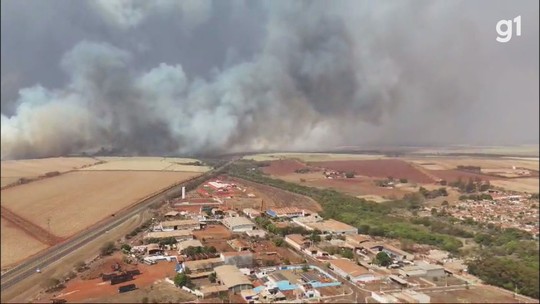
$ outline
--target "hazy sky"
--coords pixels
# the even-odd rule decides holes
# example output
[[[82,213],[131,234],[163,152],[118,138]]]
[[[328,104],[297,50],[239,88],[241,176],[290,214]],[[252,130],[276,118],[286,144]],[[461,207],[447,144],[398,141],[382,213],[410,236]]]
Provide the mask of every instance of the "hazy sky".
[[[539,143],[539,80],[538,1],[428,1],[420,0],[398,1],[240,1],[101,0],[89,1],[53,0],[2,0],[1,5],[1,146],[2,158],[54,156],[102,148],[113,148],[136,154],[167,154],[235,151],[261,149],[312,149],[348,145],[450,144],[506,144]],[[512,19],[521,15],[521,36],[516,36],[515,22],[512,40],[506,43],[497,42],[496,23],[502,19]]]

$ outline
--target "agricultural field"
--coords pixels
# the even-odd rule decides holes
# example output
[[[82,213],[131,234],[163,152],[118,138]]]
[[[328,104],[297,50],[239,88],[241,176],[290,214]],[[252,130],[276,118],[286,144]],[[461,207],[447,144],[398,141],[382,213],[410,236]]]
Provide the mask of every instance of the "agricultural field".
[[[154,193],[173,184],[198,175],[200,173],[188,172],[100,171],[77,171],[2,190],[2,206],[43,228],[60,237],[68,237],[76,233]]]
[[[382,159],[387,158],[383,155],[367,154],[352,154],[330,153],[269,153],[267,154],[257,154],[244,156],[243,159],[249,159],[257,161],[268,161],[284,159],[297,159],[306,162],[328,161],[347,160],[361,160]]]
[[[468,289],[439,292],[433,292],[427,293],[431,298],[431,303],[515,303],[519,302],[524,303],[537,303],[539,302],[519,296],[519,301],[513,296],[511,292],[505,292],[490,286],[481,286],[473,286]]]
[[[61,173],[81,168],[86,166],[90,166],[99,162],[99,160],[93,158],[79,157],[60,157],[56,158],[33,159],[25,160],[11,160],[1,161],[0,171],[1,179],[1,187],[17,182],[19,179],[24,178],[32,179],[43,175],[49,172],[54,172],[56,171]]]
[[[455,153],[478,154],[507,155],[526,156],[531,156],[538,157],[540,150],[538,145],[522,145],[518,146],[486,146],[482,147],[470,146],[460,146],[441,148],[421,148],[414,151],[417,154],[444,154]]]
[[[82,170],[91,171],[121,171],[125,170],[132,171],[171,171],[194,172],[203,173],[210,170],[210,167],[204,166],[190,165],[190,163],[198,162],[196,159],[180,158],[170,158],[148,157],[102,157],[98,159],[105,161],[105,163],[85,168]]]
[[[23,258],[33,255],[49,246],[43,243],[42,243],[19,229],[4,219],[0,220],[1,226],[1,260],[0,264],[2,269],[11,265],[12,264],[17,262]]]
[[[336,161],[316,162],[308,163],[311,165],[328,169],[345,172],[350,171],[355,172],[357,175],[370,177],[381,178],[393,177],[394,178],[407,178],[410,182],[421,183],[431,183],[435,181],[429,176],[417,169],[412,165],[404,161],[397,159],[375,159],[373,160],[351,161]]]
[[[512,158],[508,157],[502,158],[472,157],[458,157],[450,156],[448,157],[407,157],[406,160],[419,165],[429,170],[446,170],[455,169],[459,166],[478,166],[484,169],[502,169],[511,170],[514,166],[517,168],[522,168],[539,171],[539,158]]]
[[[508,190],[515,191],[531,193],[538,193],[540,185],[538,178],[516,178],[518,179],[504,180],[495,180],[491,182],[494,186],[501,187]]]

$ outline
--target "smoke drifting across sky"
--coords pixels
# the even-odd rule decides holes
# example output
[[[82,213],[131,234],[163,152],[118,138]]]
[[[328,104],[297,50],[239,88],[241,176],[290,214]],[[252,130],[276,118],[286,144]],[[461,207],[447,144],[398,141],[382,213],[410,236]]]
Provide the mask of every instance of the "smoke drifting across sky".
[[[399,1],[168,1],[117,0],[77,1],[62,0],[32,1],[5,0],[1,2],[2,46],[1,159],[54,156],[104,148],[118,149],[130,154],[192,154],[264,149],[304,149],[327,148],[339,145],[449,144],[461,143],[480,144],[538,143],[539,104],[538,87],[538,1],[427,1],[421,0]],[[522,15],[522,35],[504,44],[496,41],[495,25],[499,19],[511,19]]]

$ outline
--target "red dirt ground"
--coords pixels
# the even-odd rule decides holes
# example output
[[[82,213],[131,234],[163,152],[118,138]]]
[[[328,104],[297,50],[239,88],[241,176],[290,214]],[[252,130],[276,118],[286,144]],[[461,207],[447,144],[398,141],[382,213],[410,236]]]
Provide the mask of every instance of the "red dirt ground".
[[[263,172],[272,175],[285,175],[293,173],[298,169],[307,168],[307,165],[297,160],[291,159],[281,160],[271,161],[269,166],[263,168]]]
[[[440,178],[449,182],[456,181],[460,178],[466,183],[471,177],[473,179],[478,178],[484,181],[491,180],[499,180],[504,178],[479,174],[457,170],[429,170],[432,174]]]
[[[215,239],[223,241],[231,238],[232,234],[225,226],[219,225],[209,225],[209,226],[202,230],[197,230],[193,231],[193,236],[194,234],[195,238],[202,241],[203,237],[206,240],[215,240]]]
[[[118,294],[118,287],[127,284],[134,284],[139,288],[149,286],[156,281],[167,277],[171,277],[175,275],[175,262],[171,262],[161,261],[154,265],[139,264],[138,267],[142,274],[134,276],[134,280],[114,285],[110,285],[110,282],[103,282],[101,278],[90,280],[82,280],[78,278],[73,280],[68,283],[66,288],[60,292],[60,294],[55,298],[61,298],[66,300],[69,302],[82,302],[86,299],[96,298]]]
[[[394,178],[407,178],[410,182],[425,183],[432,183],[435,181],[425,174],[421,172],[408,163],[404,161],[396,159],[380,159],[376,160],[344,161],[313,162],[312,165],[338,171],[354,171],[357,175],[364,176],[382,178],[386,178],[390,176]]]

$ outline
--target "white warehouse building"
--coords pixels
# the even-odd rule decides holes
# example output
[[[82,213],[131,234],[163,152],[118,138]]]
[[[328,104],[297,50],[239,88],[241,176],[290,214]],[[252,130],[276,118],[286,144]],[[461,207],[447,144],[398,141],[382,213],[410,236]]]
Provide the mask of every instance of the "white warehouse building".
[[[245,217],[237,216],[239,217],[230,217],[224,218],[222,222],[224,226],[225,226],[230,230],[234,232],[244,232],[249,231],[255,229],[255,224]]]

